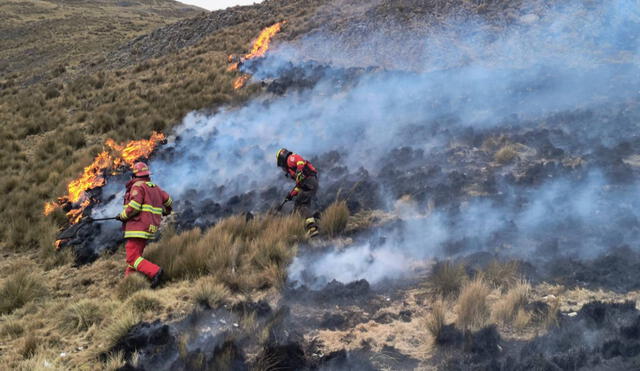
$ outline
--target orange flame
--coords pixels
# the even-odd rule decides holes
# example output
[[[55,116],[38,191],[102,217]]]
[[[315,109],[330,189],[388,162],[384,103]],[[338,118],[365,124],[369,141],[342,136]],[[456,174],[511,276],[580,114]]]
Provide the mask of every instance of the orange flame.
[[[119,167],[123,162],[131,168],[137,159],[144,158],[148,158],[159,142],[165,139],[165,136],[161,133],[154,132],[151,136],[149,140],[142,140],[130,141],[125,145],[118,145],[112,139],[108,139],[105,144],[120,155],[115,161],[116,167]]]
[[[266,53],[269,48],[271,40],[278,32],[280,32],[283,25],[286,24],[286,21],[282,21],[264,29],[260,34],[253,44],[252,51],[244,56],[245,60],[261,57]]]
[[[161,133],[154,132],[150,139],[131,141],[124,145],[117,144],[110,138],[104,143],[112,150],[99,153],[91,164],[85,168],[82,174],[77,178],[69,183],[67,187],[67,196],[59,197],[56,202],[49,202],[44,205],[43,214],[48,215],[56,209],[65,205],[71,205],[73,208],[67,212],[66,216],[71,224],[76,224],[82,219],[84,210],[91,205],[92,201],[86,194],[87,191],[104,186],[106,183],[105,173],[108,171],[116,172],[124,165],[131,167],[136,160],[143,158],[148,158],[160,141],[164,140],[165,136]]]
[[[245,55],[241,58],[231,55],[228,56],[228,62],[230,64],[226,71],[236,71],[244,61],[264,56],[268,50],[272,39],[277,33],[281,31],[283,25],[286,24],[286,21],[282,21],[263,29],[259,35],[253,43],[251,52]],[[239,89],[243,87],[249,79],[251,75],[244,75],[235,79],[233,83],[234,89]]]
[[[240,76],[234,80],[233,85],[234,89],[237,89],[235,90],[242,88],[251,77],[252,76],[247,74],[245,75]]]

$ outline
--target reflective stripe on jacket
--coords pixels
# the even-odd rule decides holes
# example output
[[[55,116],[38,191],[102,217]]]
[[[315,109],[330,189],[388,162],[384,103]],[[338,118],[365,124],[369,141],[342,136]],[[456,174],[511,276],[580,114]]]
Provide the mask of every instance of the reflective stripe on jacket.
[[[290,193],[291,196],[294,197],[300,192],[302,183],[307,176],[312,176],[317,174],[316,168],[308,161],[307,161],[301,156],[294,153],[287,157],[286,167],[287,166],[286,170],[288,174],[296,183],[295,187],[293,189]]]
[[[169,195],[158,186],[153,183],[147,178],[134,178],[127,183],[127,190],[124,199],[124,206],[120,216],[124,222],[124,238],[134,238],[153,239],[159,227],[163,214],[167,215],[171,213],[173,201]]]

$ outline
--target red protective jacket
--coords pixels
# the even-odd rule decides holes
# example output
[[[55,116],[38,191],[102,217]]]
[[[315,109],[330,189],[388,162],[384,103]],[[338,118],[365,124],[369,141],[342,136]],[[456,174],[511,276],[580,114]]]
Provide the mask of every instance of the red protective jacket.
[[[153,239],[161,222],[162,216],[170,214],[172,210],[172,200],[170,196],[158,186],[152,183],[148,177],[146,178],[135,178],[129,181],[126,186],[127,190],[124,199],[124,207],[120,217],[125,222],[123,226],[125,238],[134,238]]]
[[[290,177],[295,180],[296,184],[292,191],[290,192],[290,196],[293,197],[297,196],[301,189],[301,185],[305,178],[309,176],[313,176],[317,175],[317,171],[315,167],[308,161],[307,161],[301,156],[294,153],[287,157],[286,169],[285,170]]]

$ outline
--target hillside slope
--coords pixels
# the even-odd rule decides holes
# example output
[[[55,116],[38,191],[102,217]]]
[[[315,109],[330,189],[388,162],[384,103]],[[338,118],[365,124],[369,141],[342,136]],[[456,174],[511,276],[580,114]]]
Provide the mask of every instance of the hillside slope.
[[[93,36],[111,46],[95,50],[85,45],[68,67],[41,74],[34,64],[0,79],[0,204],[7,205],[0,216],[0,360],[10,368],[180,370],[375,369],[636,369],[640,363],[639,270],[640,208],[636,195],[640,180],[640,124],[637,2],[623,0],[604,5],[593,2],[478,0],[423,1],[415,0],[269,0],[257,5],[200,14],[113,42],[108,31]],[[125,260],[118,223],[93,224],[54,250],[55,233],[69,225],[64,206],[44,217],[43,206],[66,194],[69,182],[79,176],[111,138],[120,143],[147,137],[158,130],[169,138],[149,159],[155,181],[174,196],[173,213],[161,227],[161,238],[148,246],[145,257],[165,268],[165,281],[154,291],[141,275],[121,279]],[[274,209],[291,185],[274,166],[273,153],[282,146],[300,152],[320,170],[319,200],[321,236],[310,241],[298,214],[282,215]],[[96,189],[85,215],[104,217],[119,213],[125,175],[105,174],[107,186]],[[286,20],[265,57],[246,61],[230,69],[228,55],[246,55],[261,29]],[[252,77],[243,88],[234,89],[235,80]],[[72,253],[92,252],[91,259],[76,259]]]
[[[0,77],[9,77],[21,82],[33,82],[52,69],[73,69],[102,53],[109,50],[126,40],[148,32],[157,27],[187,17],[196,15],[204,10],[171,0],[155,1],[136,0],[119,2],[94,0],[90,1],[27,0],[2,2],[0,8]]]

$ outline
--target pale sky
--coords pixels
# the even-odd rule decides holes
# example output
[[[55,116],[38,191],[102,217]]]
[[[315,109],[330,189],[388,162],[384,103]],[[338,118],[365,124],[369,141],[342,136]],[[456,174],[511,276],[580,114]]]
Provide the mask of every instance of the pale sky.
[[[232,6],[239,5],[251,5],[254,3],[259,3],[264,0],[177,0],[183,3],[188,4],[195,5],[205,9],[211,10],[215,10],[222,9]]]

